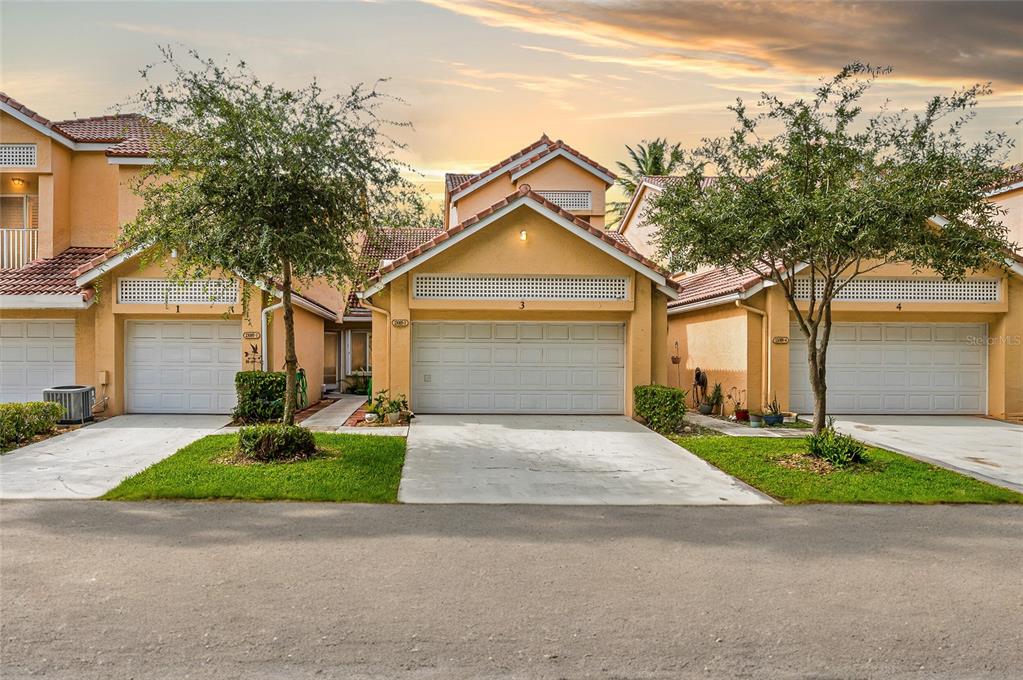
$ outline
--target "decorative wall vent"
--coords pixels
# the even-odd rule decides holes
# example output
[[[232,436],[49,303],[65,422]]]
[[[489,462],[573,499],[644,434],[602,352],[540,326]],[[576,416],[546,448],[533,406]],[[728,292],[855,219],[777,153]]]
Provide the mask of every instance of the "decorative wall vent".
[[[227,279],[216,279],[194,280],[181,282],[164,279],[123,278],[118,280],[118,301],[123,304],[232,304],[238,301],[238,282]]]
[[[572,211],[587,211],[592,209],[592,192],[588,191],[537,191],[536,193],[551,202],[565,210]]]
[[[969,279],[957,282],[938,279],[862,278],[856,278],[833,299],[845,301],[890,301],[895,302],[918,301],[951,302],[996,302],[999,298],[999,281],[995,279]],[[796,278],[795,293],[797,299],[809,299],[811,287],[810,279],[806,277]],[[816,281],[816,294],[818,298],[823,294],[823,282]]]
[[[37,153],[35,144],[26,144],[4,143],[0,145],[0,167],[33,167],[37,165]]]
[[[627,277],[519,276],[420,274],[413,277],[413,294],[415,298],[426,299],[551,300],[626,300],[628,292]]]

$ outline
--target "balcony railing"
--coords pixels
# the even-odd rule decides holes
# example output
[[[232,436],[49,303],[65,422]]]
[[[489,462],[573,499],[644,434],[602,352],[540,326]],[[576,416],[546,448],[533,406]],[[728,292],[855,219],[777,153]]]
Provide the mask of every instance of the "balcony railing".
[[[38,258],[39,248],[38,229],[30,228],[0,228],[0,269],[14,269],[19,268]]]

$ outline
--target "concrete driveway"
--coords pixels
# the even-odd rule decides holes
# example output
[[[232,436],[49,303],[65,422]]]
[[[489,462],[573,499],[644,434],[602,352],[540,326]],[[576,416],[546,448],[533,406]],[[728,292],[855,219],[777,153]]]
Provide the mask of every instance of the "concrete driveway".
[[[895,451],[1005,487],[1023,492],[1023,426],[979,417],[961,416],[836,416],[835,428],[869,444]]]
[[[75,499],[95,498],[114,487],[125,478],[172,454],[182,447],[223,427],[231,420],[227,416],[163,415],[130,415],[116,417],[21,448],[0,457],[0,498]]]
[[[583,505],[673,505],[762,504],[774,501],[630,419],[620,416],[451,416],[430,415],[417,417],[408,435],[406,459],[398,499],[407,503],[469,503]]]

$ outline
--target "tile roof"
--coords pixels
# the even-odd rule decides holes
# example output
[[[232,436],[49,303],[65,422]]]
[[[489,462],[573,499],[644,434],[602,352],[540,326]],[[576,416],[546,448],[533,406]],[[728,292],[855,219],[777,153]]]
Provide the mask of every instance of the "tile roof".
[[[445,173],[445,186],[449,193],[453,192],[459,185],[475,177],[477,175],[464,173]]]
[[[544,133],[538,140],[514,153],[506,158],[493,165],[489,168],[473,175],[466,175],[466,179],[451,189],[452,192],[459,191],[466,188],[475,182],[495,172],[505,165],[513,161],[529,156],[540,147],[550,144],[550,138]]]
[[[130,113],[52,121],[40,115],[6,94],[0,91],[0,101],[65,138],[76,143],[98,143],[115,144],[107,152],[108,156],[131,157],[147,156],[155,127],[153,121],[139,114]]]
[[[80,263],[80,265],[70,272],[72,276],[76,278],[102,264],[121,252],[121,249],[117,247],[102,249],[98,249],[91,258]]]
[[[57,295],[78,294],[83,292],[75,283],[76,276],[75,271],[84,263],[107,251],[107,248],[83,247],[71,247],[52,258],[37,260],[21,268],[0,270],[0,295],[29,295],[46,294]]]
[[[523,162],[508,171],[513,174],[525,168],[562,149],[589,165],[603,174],[608,175],[612,180],[617,178],[612,171],[583,154],[563,141],[559,139],[552,145],[538,153],[530,157]]]
[[[397,258],[429,241],[444,230],[425,228],[379,228],[363,245],[361,255],[363,262],[363,273],[368,279],[376,276],[382,261],[389,261]],[[344,316],[371,316],[371,311],[363,307],[354,292],[349,295],[344,312]]]
[[[29,118],[47,127],[52,127],[53,123],[48,119],[42,116],[3,92],[0,92],[0,103],[7,104]]]
[[[730,266],[725,266],[675,279],[682,290],[679,299],[669,302],[667,307],[671,308],[703,301],[744,291],[763,280],[760,275],[747,272],[741,272]]]
[[[409,262],[453,236],[515,201],[521,198],[532,200],[578,227],[599,238],[640,263],[665,277],[669,286],[678,289],[678,285],[671,279],[671,275],[659,265],[633,249],[626,240],[618,235],[596,227],[533,192],[528,184],[522,184],[517,191],[446,231],[441,231],[432,238],[381,267],[369,280],[373,281]]]
[[[652,185],[662,190],[674,185],[685,179],[685,176],[675,175],[646,175],[642,178],[644,183]],[[701,182],[701,188],[706,188],[711,185],[717,180],[717,176],[704,176]]]

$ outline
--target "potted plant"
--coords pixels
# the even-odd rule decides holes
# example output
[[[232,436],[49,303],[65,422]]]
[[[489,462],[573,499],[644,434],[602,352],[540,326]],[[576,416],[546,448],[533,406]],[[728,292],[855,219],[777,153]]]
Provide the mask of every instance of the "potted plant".
[[[395,398],[387,400],[384,410],[384,417],[387,424],[392,426],[398,424],[401,418],[402,413],[408,411],[408,405],[407,398],[402,394],[398,394]]]
[[[711,390],[710,395],[706,396],[700,403],[699,410],[702,415],[709,415],[713,413],[715,407],[720,407],[722,402],[724,401],[724,397],[721,393],[721,382],[714,382],[714,390]]]
[[[760,428],[763,424],[764,419],[764,415],[760,413],[754,412],[749,412],[748,415],[749,423],[750,427],[755,428]]]
[[[780,405],[776,397],[768,404],[768,412],[764,414],[763,420],[765,425],[770,426],[776,426],[782,424],[784,419],[784,415],[780,408]]]
[[[745,390],[739,390],[734,387],[729,390],[728,398],[732,405],[733,411],[736,421],[741,422],[745,422],[749,421],[749,412],[745,405]]]
[[[712,408],[717,408],[720,415],[723,408],[724,400],[724,396],[722,386],[720,382],[716,382],[712,390],[709,398]]]

